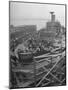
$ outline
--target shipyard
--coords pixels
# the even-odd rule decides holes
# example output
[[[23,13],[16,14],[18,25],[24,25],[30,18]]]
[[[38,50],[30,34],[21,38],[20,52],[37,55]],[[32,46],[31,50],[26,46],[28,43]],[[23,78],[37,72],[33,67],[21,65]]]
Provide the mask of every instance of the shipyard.
[[[46,26],[44,29],[44,27],[39,30],[37,30],[37,26],[35,25],[27,25],[17,26],[10,25],[10,88],[17,88],[38,87],[55,86],[67,85],[66,84],[66,46],[65,41],[66,28],[63,26],[62,26],[60,22],[55,19],[56,17],[56,16],[55,12],[51,11],[52,12],[49,12],[51,18],[50,20],[46,22]]]

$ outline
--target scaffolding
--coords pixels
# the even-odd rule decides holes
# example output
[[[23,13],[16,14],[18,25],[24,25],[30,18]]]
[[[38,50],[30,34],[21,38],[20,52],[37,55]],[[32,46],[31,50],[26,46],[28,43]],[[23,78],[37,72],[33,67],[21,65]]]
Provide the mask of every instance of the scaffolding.
[[[65,69],[66,71],[65,67],[66,68],[65,51],[65,49],[62,53],[52,54],[45,54],[40,56],[34,57],[33,58],[33,62],[30,64],[24,64],[23,66],[19,65],[15,67],[12,68],[13,76],[14,76],[14,80],[16,84],[15,86],[14,84],[14,88],[21,87],[25,88],[26,87],[41,87],[39,86],[43,87],[46,86],[50,86],[65,85],[66,83],[66,74]]]

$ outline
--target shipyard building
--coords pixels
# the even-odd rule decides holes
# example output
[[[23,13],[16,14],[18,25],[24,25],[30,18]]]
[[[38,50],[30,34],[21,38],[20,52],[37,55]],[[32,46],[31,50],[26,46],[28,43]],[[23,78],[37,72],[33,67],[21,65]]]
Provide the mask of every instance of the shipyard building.
[[[40,34],[41,39],[47,40],[51,40],[50,41],[54,39],[59,33],[61,29],[61,25],[60,22],[56,21],[54,12],[50,12],[51,16],[51,20],[46,23],[46,28],[44,28],[39,31],[39,36]]]

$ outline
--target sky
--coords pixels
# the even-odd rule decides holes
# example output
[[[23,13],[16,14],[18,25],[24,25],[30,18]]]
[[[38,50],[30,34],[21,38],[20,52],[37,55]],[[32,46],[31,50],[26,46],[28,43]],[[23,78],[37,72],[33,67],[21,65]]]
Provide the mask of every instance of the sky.
[[[48,4],[44,4],[30,3],[22,3],[18,2],[20,3],[16,2],[11,2],[10,5],[10,25],[18,26],[21,25],[37,25],[37,28],[38,30],[44,27],[46,27],[46,22],[50,21],[51,17],[50,13],[48,13],[52,11],[56,12],[54,13],[56,16],[56,21],[58,21],[62,24],[61,25],[65,26],[65,6],[64,5],[60,5]]]

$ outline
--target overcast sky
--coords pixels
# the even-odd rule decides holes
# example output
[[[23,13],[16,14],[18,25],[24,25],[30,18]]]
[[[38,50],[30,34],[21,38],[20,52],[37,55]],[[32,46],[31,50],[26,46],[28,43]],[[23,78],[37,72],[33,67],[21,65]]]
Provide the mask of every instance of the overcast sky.
[[[31,24],[34,25],[32,24],[37,25],[38,29],[39,29],[46,26],[46,22],[50,20],[50,13],[48,12],[54,11],[56,16],[56,20],[58,20],[61,24],[62,25],[66,26],[65,25],[65,6],[63,5],[58,5],[46,4],[42,4],[28,3],[23,3],[11,2],[10,5],[10,24],[16,26],[23,25],[27,25]]]

